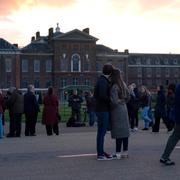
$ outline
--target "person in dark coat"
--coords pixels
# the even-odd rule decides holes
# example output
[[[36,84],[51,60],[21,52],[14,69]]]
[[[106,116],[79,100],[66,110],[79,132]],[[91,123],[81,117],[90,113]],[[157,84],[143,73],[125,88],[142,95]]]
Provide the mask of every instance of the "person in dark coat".
[[[29,85],[28,87],[28,91],[27,92],[24,96],[24,106],[25,120],[26,118],[25,123],[25,136],[35,136],[36,134],[36,130],[35,130],[37,119],[38,114],[39,110],[39,105],[37,100],[35,94],[34,86],[33,85]]]
[[[169,158],[171,154],[174,149],[180,138],[180,84],[178,84],[176,88],[175,97],[175,103],[174,105],[175,111],[174,110],[175,115],[175,126],[174,130],[172,134],[169,138],[166,145],[165,149],[161,157],[160,162],[166,165],[175,165],[175,163],[174,162],[169,159],[171,158]]]
[[[71,95],[68,101],[69,103],[70,108],[71,106],[72,112],[71,119],[72,117],[75,121],[76,122],[81,122],[81,110],[80,112],[81,108],[81,104],[83,101],[82,97],[78,95],[78,94],[77,90],[74,90],[73,93],[73,95]]]
[[[10,124],[10,130],[8,135],[6,136],[9,137],[20,137],[21,135],[21,125],[22,115],[24,111],[24,97],[21,92],[21,91],[15,88],[12,93],[10,97],[7,101],[7,103],[11,113],[13,114],[13,119],[9,120],[11,121]]]
[[[134,83],[130,85],[129,84],[130,98],[127,104],[129,119],[129,120],[131,127],[131,131],[133,132],[138,130],[138,124],[139,120],[138,116],[139,106],[139,95],[138,88],[136,88],[136,86]]]
[[[5,105],[4,98],[2,94],[2,92],[0,89],[0,139],[3,138],[4,131],[3,128],[3,117]]]
[[[53,134],[53,132],[57,135],[59,135],[59,129],[58,125],[59,121],[58,116],[59,114],[58,109],[59,101],[58,103],[58,98],[53,92],[53,88],[51,87],[48,88],[48,92],[47,94],[44,98],[43,103],[44,104],[43,115],[42,123],[45,124],[46,128],[47,135],[49,136]]]
[[[170,125],[173,129],[175,123],[174,120],[174,112],[175,96],[175,90],[176,86],[175,84],[171,84],[168,86],[168,90],[166,98],[167,116],[168,123],[170,123]]]
[[[116,140],[116,153],[114,156],[115,159],[127,158],[128,156],[128,138],[130,134],[129,131],[129,120],[127,107],[126,103],[127,103],[130,97],[130,94],[127,86],[123,80],[120,72],[118,69],[114,69],[111,76],[111,80],[112,86],[110,91],[111,105],[110,119],[111,129],[111,134],[112,138]],[[123,144],[123,152],[121,149],[121,148]]]
[[[155,123],[152,129],[153,132],[159,132],[160,120],[162,119],[164,123],[165,124],[168,131],[171,131],[172,129],[172,128],[169,123],[167,119],[166,112],[166,98],[164,90],[164,87],[162,85],[157,87],[157,95],[155,109],[154,115],[155,117]]]
[[[94,92],[94,96],[96,100],[96,111],[98,127],[97,132],[97,160],[107,160],[112,159],[112,156],[111,156],[104,151],[104,138],[109,124],[110,112],[110,82],[108,78],[109,78],[113,70],[113,66],[110,64],[105,64],[103,68],[103,73],[99,78],[96,84]]]
[[[87,111],[89,118],[89,126],[93,126],[95,121],[96,116],[95,111],[96,105],[96,101],[94,97],[92,92],[90,92],[86,95],[88,96],[85,96],[86,101]]]
[[[10,87],[8,91],[7,92],[7,93],[5,97],[5,105],[8,110],[9,118],[9,134],[8,132],[7,137],[13,137],[15,136],[14,132],[15,134],[15,123],[13,111],[12,106],[9,102],[10,102],[11,96],[13,92],[16,88],[14,87]]]

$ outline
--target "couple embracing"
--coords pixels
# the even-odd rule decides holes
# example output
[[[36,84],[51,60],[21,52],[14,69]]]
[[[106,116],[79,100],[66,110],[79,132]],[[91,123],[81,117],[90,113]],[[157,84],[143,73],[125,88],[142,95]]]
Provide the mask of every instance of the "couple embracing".
[[[126,104],[129,98],[129,91],[124,81],[123,80],[121,72],[110,64],[105,64],[103,68],[103,74],[99,78],[96,84],[95,89],[94,95],[96,100],[96,112],[98,120],[97,139],[97,160],[104,160],[119,159],[128,157],[128,145],[129,129],[129,125],[128,114]],[[111,136],[116,142],[116,152],[113,156],[109,154],[104,151],[104,138],[109,125],[110,124],[111,130]],[[123,145],[123,149],[121,154],[122,145]]]

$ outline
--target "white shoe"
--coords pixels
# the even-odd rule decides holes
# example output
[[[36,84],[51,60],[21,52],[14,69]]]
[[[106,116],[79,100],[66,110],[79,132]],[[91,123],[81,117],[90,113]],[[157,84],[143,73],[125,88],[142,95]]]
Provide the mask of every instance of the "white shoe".
[[[128,152],[129,151],[123,151],[122,155],[120,156],[123,158],[128,158],[129,157]]]
[[[138,128],[136,127],[135,126],[134,131],[138,131]]]
[[[112,154],[114,155],[112,156],[114,160],[118,160],[121,159],[121,153],[114,153],[116,154]]]

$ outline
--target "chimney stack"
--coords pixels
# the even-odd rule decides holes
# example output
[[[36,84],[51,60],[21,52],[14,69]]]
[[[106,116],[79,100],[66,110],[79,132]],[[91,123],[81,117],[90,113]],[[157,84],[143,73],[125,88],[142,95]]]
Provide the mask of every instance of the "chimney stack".
[[[89,28],[85,28],[84,30],[83,28],[83,32],[87,33],[88,35],[89,33]]]
[[[35,37],[34,36],[31,38],[31,42],[35,41]]]
[[[36,40],[40,38],[40,32],[38,30],[36,33]]]
[[[50,41],[53,37],[53,28],[49,28],[48,40],[49,39]]]
[[[12,44],[17,48],[18,48],[18,44]]]
[[[129,54],[129,50],[127,49],[125,49],[124,52],[125,54]]]

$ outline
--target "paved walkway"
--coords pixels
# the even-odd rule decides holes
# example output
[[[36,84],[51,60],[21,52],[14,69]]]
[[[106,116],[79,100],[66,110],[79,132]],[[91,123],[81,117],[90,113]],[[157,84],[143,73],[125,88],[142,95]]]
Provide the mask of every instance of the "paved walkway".
[[[0,140],[0,180],[77,180],[162,180],[180,180],[180,157],[179,159],[180,149],[176,148],[172,155],[172,159],[176,161],[176,166],[172,167],[165,167],[159,163],[159,158],[169,135],[164,128],[157,135],[149,131],[147,132],[140,131],[136,133],[131,134],[130,140],[129,151],[130,158],[125,160],[102,161],[100,162],[96,160],[95,152],[96,128],[85,127],[79,128],[66,128],[64,124],[61,127],[61,134],[58,136],[47,137],[45,133],[45,128],[39,124],[37,128],[39,134],[35,137],[7,138]],[[114,152],[115,144],[113,140],[111,140],[110,134],[107,134],[105,144],[107,152]]]

